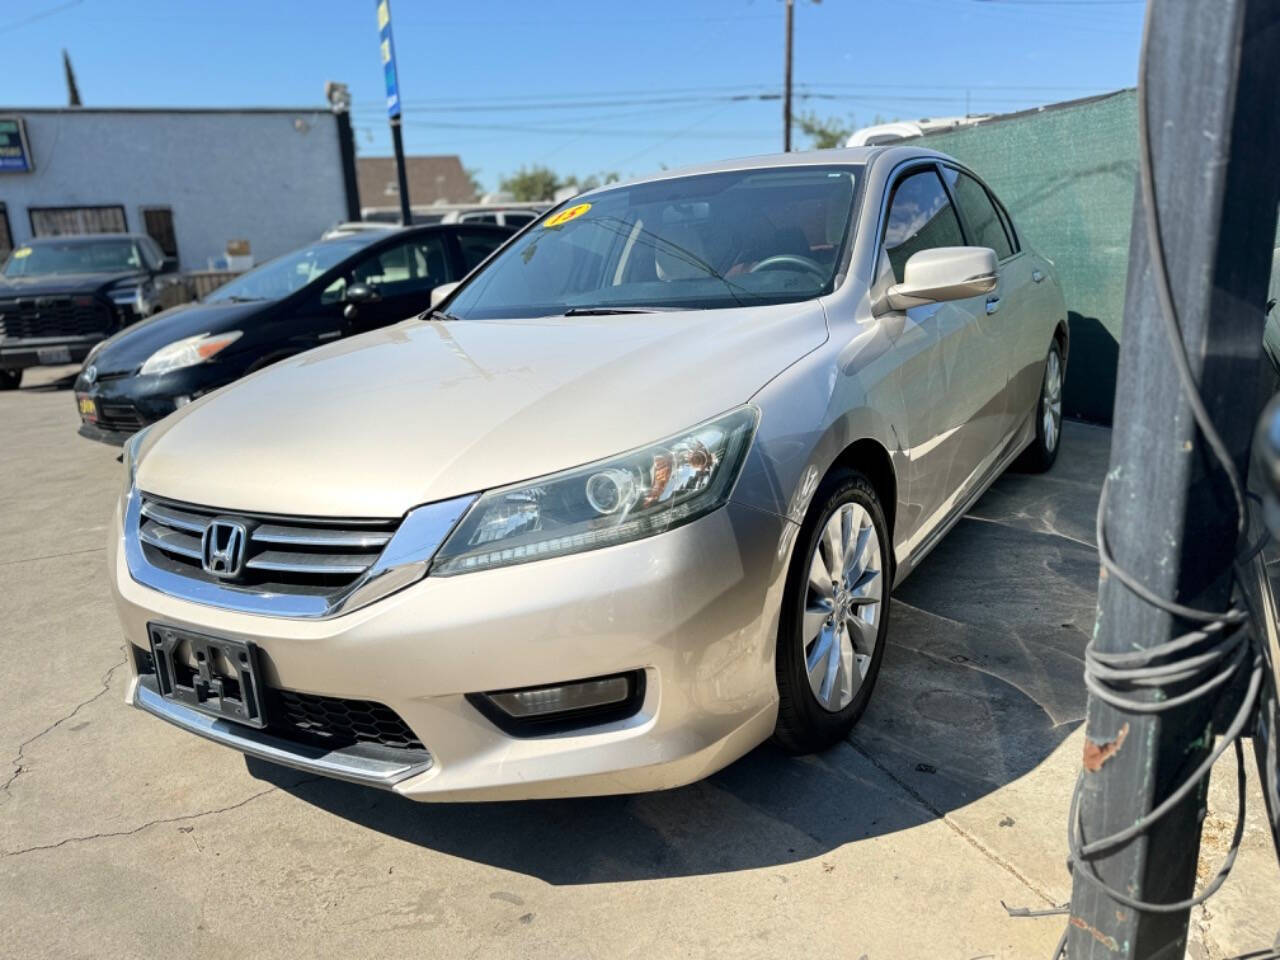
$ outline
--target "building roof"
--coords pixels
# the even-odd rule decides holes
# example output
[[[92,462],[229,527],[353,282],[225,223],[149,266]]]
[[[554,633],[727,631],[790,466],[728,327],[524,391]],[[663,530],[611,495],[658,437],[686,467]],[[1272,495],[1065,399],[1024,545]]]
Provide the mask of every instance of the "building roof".
[[[436,202],[459,203],[474,201],[476,196],[458,155],[437,155],[433,156],[409,156],[405,158],[410,200],[414,206],[428,205]],[[399,205],[399,199],[395,161],[393,157],[357,157],[357,178],[361,207],[395,207]]]

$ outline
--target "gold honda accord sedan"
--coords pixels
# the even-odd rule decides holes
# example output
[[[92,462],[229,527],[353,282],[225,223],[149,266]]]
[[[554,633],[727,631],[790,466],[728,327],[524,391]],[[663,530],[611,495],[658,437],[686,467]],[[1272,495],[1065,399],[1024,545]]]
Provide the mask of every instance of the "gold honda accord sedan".
[[[114,592],[132,657],[128,702],[183,729],[260,758],[429,800],[553,797],[663,789],[706,777],[772,736],[790,751],[818,751],[845,736],[868,704],[886,646],[890,593],[1012,461],[1047,470],[1058,454],[1068,327],[1053,263],[1033,251],[996,196],[974,173],[944,155],[900,145],[755,158],[657,175],[584,193],[522,230],[422,317],[294,356],[185,407],[132,439],[109,547]],[[428,284],[420,253],[408,247],[380,269],[385,283]]]

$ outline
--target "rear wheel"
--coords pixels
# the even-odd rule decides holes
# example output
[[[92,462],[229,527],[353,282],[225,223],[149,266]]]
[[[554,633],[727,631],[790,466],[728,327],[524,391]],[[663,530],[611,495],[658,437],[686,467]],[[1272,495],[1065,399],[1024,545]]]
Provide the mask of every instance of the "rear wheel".
[[[1049,470],[1057,459],[1061,438],[1063,374],[1064,370],[1061,344],[1055,339],[1051,345],[1046,359],[1043,380],[1035,414],[1036,422],[1036,433],[1032,442],[1019,460],[1019,466],[1028,471],[1041,472]]]
[[[826,748],[846,736],[868,704],[884,651],[891,577],[888,531],[879,497],[867,478],[854,471],[841,471],[824,480],[802,529],[789,572],[776,652],[776,671],[780,702],[775,740],[793,752],[812,752]]]
[[[6,369],[0,371],[0,390],[15,390],[19,388],[23,373],[21,369]]]

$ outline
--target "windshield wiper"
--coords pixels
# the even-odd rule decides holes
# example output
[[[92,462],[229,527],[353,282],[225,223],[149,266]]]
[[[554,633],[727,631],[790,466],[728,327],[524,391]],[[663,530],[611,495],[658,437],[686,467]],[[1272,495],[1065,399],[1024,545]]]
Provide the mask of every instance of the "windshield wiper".
[[[243,303],[260,301],[267,298],[235,295],[221,297],[217,298],[223,302]]]
[[[584,306],[567,308],[563,315],[567,317],[576,316],[595,316],[652,313],[657,312],[669,312],[675,308],[663,306]]]
[[[461,318],[441,310],[436,309],[432,309],[425,314],[425,319],[429,320],[450,322],[462,320]]]

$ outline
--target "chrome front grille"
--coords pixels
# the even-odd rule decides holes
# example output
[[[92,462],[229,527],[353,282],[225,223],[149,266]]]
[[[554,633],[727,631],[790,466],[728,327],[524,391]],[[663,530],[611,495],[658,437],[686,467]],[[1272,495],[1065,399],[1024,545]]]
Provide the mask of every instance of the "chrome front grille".
[[[0,301],[0,337],[15,339],[26,339],[104,334],[112,329],[114,318],[111,307],[96,297],[88,296],[50,296],[46,297],[23,297]]]
[[[137,536],[148,561],[158,567],[209,582],[273,593],[330,594],[349,586],[372,567],[397,530],[399,520],[340,520],[233,514],[142,496]],[[213,520],[227,517],[243,525],[247,533],[242,574],[230,580],[205,571],[203,543],[206,530]]]

